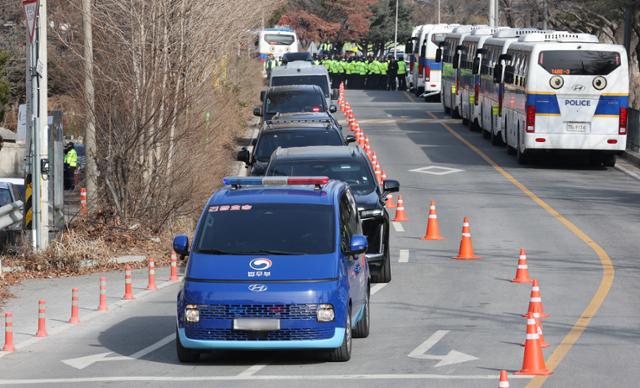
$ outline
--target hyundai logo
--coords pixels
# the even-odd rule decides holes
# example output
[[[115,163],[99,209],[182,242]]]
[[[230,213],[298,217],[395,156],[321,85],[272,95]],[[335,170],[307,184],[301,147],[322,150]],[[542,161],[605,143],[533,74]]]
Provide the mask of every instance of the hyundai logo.
[[[248,286],[248,289],[253,292],[264,292],[268,289],[266,285],[262,284],[252,284]]]
[[[250,261],[249,266],[254,270],[259,271],[263,271],[267,270],[272,267],[272,262],[270,259],[264,258],[257,258]]]
[[[583,85],[577,84],[573,86],[572,90],[575,91],[582,91],[586,88]]]

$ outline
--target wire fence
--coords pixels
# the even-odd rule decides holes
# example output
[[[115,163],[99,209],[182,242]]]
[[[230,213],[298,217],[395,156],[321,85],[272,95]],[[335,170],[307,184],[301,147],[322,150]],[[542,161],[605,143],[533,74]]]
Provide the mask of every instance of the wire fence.
[[[637,152],[640,151],[640,110],[634,109],[629,109],[628,124],[627,149]]]

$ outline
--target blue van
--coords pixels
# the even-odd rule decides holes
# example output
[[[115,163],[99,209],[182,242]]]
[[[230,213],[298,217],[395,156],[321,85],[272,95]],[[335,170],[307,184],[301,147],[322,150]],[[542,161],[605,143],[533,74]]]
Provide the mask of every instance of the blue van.
[[[187,235],[175,236],[173,249],[182,257],[189,256],[184,283],[177,297],[177,352],[180,362],[196,362],[201,352],[214,349],[316,349],[325,351],[331,361],[349,361],[351,353],[351,338],[368,337],[370,316],[369,301],[370,275],[366,259],[367,241],[362,232],[355,200],[347,184],[324,177],[226,177],[225,186],[210,198],[200,218],[190,247]]]

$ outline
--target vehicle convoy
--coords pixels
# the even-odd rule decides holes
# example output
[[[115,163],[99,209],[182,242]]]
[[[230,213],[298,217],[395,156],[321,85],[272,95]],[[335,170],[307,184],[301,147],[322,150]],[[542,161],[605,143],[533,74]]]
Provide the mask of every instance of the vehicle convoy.
[[[299,51],[299,42],[295,32],[287,27],[278,27],[274,28],[269,28],[259,31],[257,34],[256,48],[258,53],[258,56],[261,61],[266,61],[270,54],[279,59],[286,53]]]
[[[182,257],[189,256],[183,285],[177,296],[177,317],[176,338],[177,354],[180,362],[196,362],[203,351],[217,349],[314,349],[325,352],[331,361],[346,361],[350,359],[352,338],[363,338],[369,335],[370,310],[369,305],[370,288],[368,267],[364,253],[367,248],[367,240],[362,234],[359,217],[354,197],[348,184],[324,177],[228,177],[224,179],[225,187],[214,193],[205,206],[195,231],[191,247],[187,235],[175,236],[173,249]]]
[[[323,145],[334,146],[340,146],[355,142],[355,137],[351,135],[344,136],[340,127],[329,113],[296,113],[278,114],[265,123],[258,135],[252,152],[244,148],[238,152],[237,160],[245,163],[246,167],[250,168],[250,175],[255,176],[264,175],[272,153],[278,148],[302,147]]]
[[[503,79],[496,79],[497,83],[504,83],[503,115],[504,141],[511,152],[516,154],[520,163],[527,163],[531,154],[541,151],[577,151],[589,153],[595,162],[614,167],[616,160],[616,154],[625,150],[626,146],[629,91],[629,71],[626,51],[622,45],[599,43],[597,37],[592,35],[555,32],[530,34],[521,37],[517,43],[512,43],[507,50]],[[500,76],[501,70],[494,73]]]
[[[384,200],[389,193],[399,191],[399,183],[394,180],[385,180],[382,184],[378,184],[374,172],[366,155],[360,148],[354,147],[316,146],[318,147],[306,147],[278,149],[273,153],[266,172],[266,176],[290,176],[323,175],[348,183],[355,197],[362,222],[362,227],[368,241],[367,259],[371,268],[372,281],[376,283],[388,283],[391,279],[391,271],[389,237],[389,215],[384,205]]]
[[[327,105],[331,105],[331,100],[336,100],[338,97],[338,89],[331,89],[331,83],[328,71],[323,65],[308,65],[300,66],[301,61],[296,61],[283,66],[279,66],[273,69],[269,81],[269,86],[305,85],[315,85],[321,88],[325,97]]]
[[[311,112],[324,112],[333,113],[337,111],[337,106],[328,104],[320,87],[313,85],[294,85],[292,86],[279,86],[271,87],[261,93],[260,98],[263,106],[254,108],[254,115],[261,118],[261,124],[272,119],[275,114],[282,113]]]

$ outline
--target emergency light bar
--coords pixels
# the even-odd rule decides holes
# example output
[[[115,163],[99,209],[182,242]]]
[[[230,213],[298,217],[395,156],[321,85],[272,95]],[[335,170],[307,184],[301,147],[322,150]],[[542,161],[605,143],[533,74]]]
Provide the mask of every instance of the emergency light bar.
[[[327,184],[329,182],[329,178],[325,176],[310,176],[298,177],[276,176],[270,177],[224,177],[223,181],[225,185],[234,186],[275,186],[298,185],[314,185],[318,186]]]

